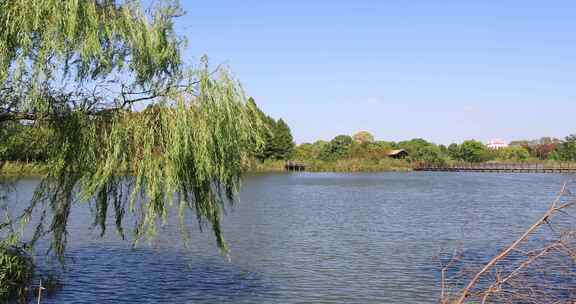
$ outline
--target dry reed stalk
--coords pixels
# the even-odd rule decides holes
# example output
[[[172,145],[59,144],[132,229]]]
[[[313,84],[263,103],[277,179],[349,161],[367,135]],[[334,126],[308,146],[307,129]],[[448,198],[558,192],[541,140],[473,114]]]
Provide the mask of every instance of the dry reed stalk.
[[[447,276],[448,271],[456,261],[453,254],[452,260],[441,268],[441,287],[440,304],[487,303],[493,298],[499,303],[550,303],[575,303],[576,293],[572,295],[575,285],[565,287],[558,283],[553,286],[545,284],[542,276],[552,274],[553,279],[576,278],[576,229],[572,228],[561,231],[554,226],[553,220],[562,215],[569,215],[568,210],[576,206],[576,201],[567,187],[572,183],[568,182],[563,184],[560,192],[543,215],[534,223],[519,237],[474,273],[464,286],[456,295],[450,295],[448,291]],[[541,227],[548,227],[554,238],[527,251],[519,248],[523,246],[531,246],[528,242],[529,238],[539,232]],[[519,261],[514,261],[511,255],[514,253],[523,256]],[[540,268],[534,268],[537,261],[544,261],[544,266]],[[539,276],[536,283],[530,282],[530,276]],[[565,273],[555,273],[555,267],[561,267]]]

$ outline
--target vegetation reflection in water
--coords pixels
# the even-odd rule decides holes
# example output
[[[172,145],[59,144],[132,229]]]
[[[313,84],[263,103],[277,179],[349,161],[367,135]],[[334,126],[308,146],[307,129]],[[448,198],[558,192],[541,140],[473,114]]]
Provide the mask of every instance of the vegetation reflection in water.
[[[230,264],[215,253],[210,234],[192,233],[196,246],[185,251],[178,244],[178,227],[172,222],[162,232],[164,237],[156,240],[151,248],[144,244],[133,250],[113,234],[98,241],[98,231],[87,231],[91,211],[86,207],[75,208],[71,228],[75,232],[70,241],[71,251],[62,291],[44,300],[48,303],[76,303],[73,299],[82,298],[88,302],[106,298],[105,303],[129,303],[136,301],[147,303],[170,303],[165,292],[198,303],[219,303],[229,301],[236,303],[272,302],[293,303],[348,303],[360,299],[365,303],[433,303],[439,298],[441,265],[438,255],[462,248],[462,264],[475,266],[485,262],[542,215],[564,178],[559,175],[517,174],[398,173],[359,174],[300,173],[296,174],[258,174],[247,177],[241,196],[241,207],[232,209],[223,225],[223,231],[230,239]],[[34,184],[30,181],[19,185],[23,193]],[[115,283],[115,277],[125,278],[125,284]]]

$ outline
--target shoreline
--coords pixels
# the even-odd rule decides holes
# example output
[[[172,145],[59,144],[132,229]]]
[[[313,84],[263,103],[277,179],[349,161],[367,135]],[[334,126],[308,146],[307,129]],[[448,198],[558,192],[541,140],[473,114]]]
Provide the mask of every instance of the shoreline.
[[[330,162],[322,161],[316,161],[306,162],[307,166],[305,172],[310,172],[327,173],[331,172],[338,173],[363,173],[386,172],[409,172],[414,171],[412,166],[404,161],[394,161],[386,160],[382,161],[368,160],[349,159]],[[31,176],[40,177],[46,174],[48,170],[46,165],[32,162],[27,163],[6,161],[0,169],[0,177]],[[285,168],[285,161],[279,160],[277,161],[269,161],[261,162],[255,161],[246,166],[247,168],[245,173],[249,174],[256,173],[273,173],[288,172]]]
[[[419,170],[414,165],[404,160],[377,159],[344,159],[335,161],[320,161],[316,160],[310,161],[301,161],[306,165],[306,169],[302,172],[319,173],[367,173],[390,172],[414,172]],[[29,162],[20,162],[6,161],[0,168],[0,177],[16,177],[20,176],[35,177],[43,177],[48,171],[47,165],[41,163]],[[285,167],[286,161],[282,160],[268,160],[264,162],[252,161],[246,165],[245,174],[263,173],[276,173],[287,172]],[[507,162],[497,162],[501,164],[507,164]],[[571,164],[576,167],[576,163]]]
[[[406,161],[402,160],[380,159],[341,159],[343,160],[331,161],[321,161],[317,160],[307,161],[302,161],[298,160],[295,162],[301,162],[306,164],[305,172],[313,172],[356,173],[391,172],[408,172],[413,171],[413,166]],[[263,162],[254,161],[247,166],[247,173],[285,172],[287,171],[285,167],[287,161],[281,160],[268,160]]]
[[[28,176],[42,176],[46,174],[48,170],[46,165],[33,162],[18,162],[6,161],[0,168],[0,177]]]

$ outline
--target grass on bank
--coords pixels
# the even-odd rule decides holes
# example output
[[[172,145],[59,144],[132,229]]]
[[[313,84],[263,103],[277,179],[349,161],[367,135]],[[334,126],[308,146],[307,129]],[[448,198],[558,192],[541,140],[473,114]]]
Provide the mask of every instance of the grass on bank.
[[[15,162],[9,161],[11,162],[5,162],[0,168],[0,175],[7,176],[16,176],[20,175],[27,176],[41,176],[46,174],[48,170],[46,165],[42,163],[34,162]]]
[[[316,161],[306,162],[307,168],[305,170],[315,172],[377,172],[392,171],[397,172],[412,171],[412,166],[407,161],[388,158],[380,159],[356,159],[352,158],[350,159],[343,159],[335,161]]]
[[[388,158],[382,159],[357,159],[351,158],[332,161],[313,160],[303,161],[295,161],[306,165],[306,171],[313,172],[368,172],[401,171],[412,171],[412,166],[407,161]],[[285,167],[286,161],[282,160],[267,160],[263,162],[253,161],[249,166],[248,172],[278,172],[285,171]]]
[[[391,159],[393,158],[371,159],[350,158],[331,161],[316,160],[295,161],[306,165],[306,171],[313,172],[404,172],[413,170],[413,164],[405,160]],[[46,165],[41,163],[27,162],[5,162],[3,167],[0,168],[0,176],[42,176],[46,174],[48,170]],[[246,166],[246,172],[251,173],[280,172],[285,171],[286,160],[267,160],[263,162],[252,160]],[[570,166],[576,166],[576,162],[561,162],[548,160],[546,161],[524,161],[520,163],[533,164],[555,165]],[[518,161],[491,161],[488,163],[513,164],[518,164]],[[452,165],[461,164],[461,162],[449,161],[445,165]],[[129,174],[128,170],[125,171]]]
[[[409,171],[413,169],[407,161],[391,159],[341,159],[343,160],[330,161],[314,160],[306,161],[302,161],[306,166],[306,171],[315,172],[367,172],[390,171]],[[13,162],[6,162],[0,171],[0,176],[41,176],[47,173],[47,166],[41,163]],[[253,160],[247,165],[247,172],[263,173],[268,172],[280,172],[285,171],[285,167],[286,161],[282,160],[267,160],[263,162]]]

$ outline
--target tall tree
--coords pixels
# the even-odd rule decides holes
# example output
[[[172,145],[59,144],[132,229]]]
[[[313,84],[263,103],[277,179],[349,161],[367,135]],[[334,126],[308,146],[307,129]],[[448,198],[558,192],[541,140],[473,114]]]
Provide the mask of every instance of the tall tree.
[[[276,127],[276,121],[271,117],[263,112],[257,105],[254,99],[250,97],[247,103],[249,107],[254,109],[255,112],[258,119],[262,122],[262,126],[258,130],[259,134],[263,141],[263,144],[255,143],[253,153],[256,158],[261,161],[271,158],[274,154],[273,142],[274,134]]]
[[[273,137],[271,143],[272,157],[276,159],[281,159],[285,160],[289,159],[292,155],[295,146],[291,132],[289,126],[285,123],[283,119],[279,119],[274,126],[273,133]]]
[[[118,232],[124,234],[123,215],[132,211],[136,222],[134,232],[136,240],[155,236],[158,225],[166,220],[170,206],[177,208],[182,220],[188,209],[193,209],[199,222],[213,229],[219,248],[227,250],[220,228],[220,220],[225,201],[232,200],[240,184],[242,165],[254,143],[261,143],[254,109],[245,103],[245,96],[239,85],[224,68],[209,70],[207,59],[203,58],[198,69],[185,66],[181,57],[184,39],[176,35],[173,28],[174,18],[183,14],[176,1],[158,1],[154,8],[144,12],[139,1],[94,0],[78,1],[48,0],[40,1],[12,0],[0,2],[0,122],[0,130],[6,122],[24,120],[50,129],[49,173],[40,184],[29,207],[11,222],[0,222],[0,229],[5,229],[15,221],[25,222],[38,209],[43,215],[31,241],[52,235],[52,250],[62,259],[68,236],[67,223],[73,212],[73,205],[77,200],[91,202],[95,209],[95,222],[104,234],[108,213],[113,212]],[[132,110],[143,107],[143,102],[161,105],[144,115],[134,115]],[[121,178],[126,170],[132,172],[133,178]]]

